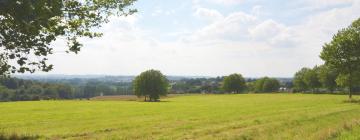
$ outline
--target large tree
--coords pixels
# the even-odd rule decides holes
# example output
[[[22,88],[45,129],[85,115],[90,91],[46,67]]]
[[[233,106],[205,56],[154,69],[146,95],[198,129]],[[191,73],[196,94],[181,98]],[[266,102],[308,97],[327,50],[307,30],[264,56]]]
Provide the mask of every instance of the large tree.
[[[138,76],[137,76],[133,82],[134,94],[138,96],[139,97],[144,96],[145,98],[145,100],[146,102],[148,97],[149,101],[156,101],[161,97],[159,96],[165,95],[168,93],[168,89],[169,85],[168,81],[166,78],[160,71],[156,70],[150,70],[143,72]]]
[[[323,49],[321,53],[320,58],[324,60],[326,65],[340,73],[339,76],[345,82],[341,82],[349,89],[349,98],[352,98],[352,94],[354,85],[359,80],[353,77],[360,77],[360,67],[360,18],[352,23],[349,27],[342,29],[335,35],[330,43],[326,43],[323,47]]]
[[[86,37],[90,38],[102,36],[102,34],[98,32],[94,32],[93,28],[99,27],[104,23],[108,22],[109,16],[113,15],[124,16],[136,12],[136,10],[127,8],[136,0],[50,0],[0,0],[0,76],[7,75],[13,73],[35,72],[36,70],[45,71],[50,71],[53,67],[53,65],[47,63],[47,56],[53,53],[53,49],[50,45],[50,43],[61,37],[67,41],[68,52],[78,53],[82,45],[78,40],[79,37]]]
[[[243,91],[244,89],[245,91],[246,85],[245,80],[242,76],[241,74],[232,74],[230,75],[225,77],[223,81],[223,90],[227,91],[225,92],[235,93],[239,93]]]

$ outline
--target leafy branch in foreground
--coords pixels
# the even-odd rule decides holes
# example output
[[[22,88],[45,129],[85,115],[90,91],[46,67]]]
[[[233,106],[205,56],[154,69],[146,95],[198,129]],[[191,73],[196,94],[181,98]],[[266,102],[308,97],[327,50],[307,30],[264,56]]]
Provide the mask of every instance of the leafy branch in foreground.
[[[0,76],[8,75],[12,73],[23,73],[28,72],[32,73],[38,70],[47,72],[53,69],[53,65],[47,63],[47,56],[53,54],[53,48],[49,45],[59,37],[64,37],[67,43],[67,53],[71,52],[78,53],[82,45],[77,39],[81,37],[86,37],[90,38],[99,37],[103,34],[94,31],[91,29],[101,27],[102,23],[107,23],[110,16],[114,15],[121,16],[126,16],[134,13],[137,10],[126,8],[132,5],[135,0],[51,0],[0,0]]]

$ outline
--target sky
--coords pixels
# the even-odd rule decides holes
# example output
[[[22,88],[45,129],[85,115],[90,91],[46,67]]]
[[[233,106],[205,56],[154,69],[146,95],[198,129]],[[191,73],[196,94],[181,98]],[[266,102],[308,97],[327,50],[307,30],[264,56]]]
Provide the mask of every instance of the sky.
[[[319,57],[323,44],[331,41],[332,37],[339,29],[347,27],[354,20],[360,17],[360,0],[246,0],[137,0],[132,7],[138,10],[136,14],[125,17],[111,17],[110,22],[97,29],[105,34],[101,38],[89,39],[81,39],[84,46],[78,55],[65,53],[66,45],[64,41],[59,39],[52,44],[55,49],[55,54],[49,57],[49,62],[54,64],[54,70],[49,74],[59,74],[82,75],[90,74],[113,75],[136,75],[146,70],[153,69],[159,70],[166,75],[199,76],[222,76],[234,73],[239,73],[246,77],[261,77],[265,76],[276,77],[292,77],[294,73],[303,67],[311,67],[324,63]]]

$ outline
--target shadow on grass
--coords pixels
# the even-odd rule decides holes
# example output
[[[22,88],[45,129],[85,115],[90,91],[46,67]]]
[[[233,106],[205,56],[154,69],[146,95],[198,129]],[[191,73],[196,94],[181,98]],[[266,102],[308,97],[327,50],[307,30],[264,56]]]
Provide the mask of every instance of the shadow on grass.
[[[347,99],[349,100],[345,100],[344,103],[351,103],[360,104],[360,99]]]
[[[138,100],[138,102],[151,103],[161,103],[170,102],[172,101],[166,100],[154,101],[150,101]]]
[[[36,140],[40,138],[40,136],[36,135],[20,135],[15,133],[11,134],[5,134],[0,132],[0,140]]]

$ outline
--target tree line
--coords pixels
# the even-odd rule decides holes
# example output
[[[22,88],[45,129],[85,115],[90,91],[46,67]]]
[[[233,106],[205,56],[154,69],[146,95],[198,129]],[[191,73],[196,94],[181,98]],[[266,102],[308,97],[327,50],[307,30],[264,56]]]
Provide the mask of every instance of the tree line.
[[[48,82],[41,82],[33,80],[26,80],[15,78],[0,78],[0,101],[21,101],[34,100],[67,99],[73,99],[77,98],[81,99],[85,99],[97,96],[106,95],[133,95],[131,85],[133,84],[120,82],[116,83],[108,82],[102,82],[94,80],[92,81],[84,81],[76,79],[67,80],[63,80]]]
[[[27,80],[15,78],[0,78],[0,101],[15,101],[38,100],[74,99],[88,99],[96,96],[119,95],[135,95],[133,86],[136,80],[128,82],[105,81],[102,79],[82,79],[78,78],[70,79],[42,80]],[[226,89],[223,84],[226,77],[217,77],[213,78],[187,78],[176,80],[168,80],[167,92],[175,94],[194,93],[207,93],[220,94],[229,92],[233,92],[230,90],[224,90]],[[241,85],[241,89],[236,92],[240,93],[255,92],[278,92],[278,87],[286,85],[273,78],[269,78],[265,77],[260,79],[242,79],[247,82],[245,85]],[[280,84],[270,85],[271,81],[275,81]]]
[[[144,101],[158,101],[161,96],[165,96],[170,90],[174,91],[175,90],[184,90],[194,88],[201,90],[205,90],[200,92],[196,91],[198,93],[204,92],[206,93],[210,93],[215,91],[217,93],[245,93],[250,91],[255,93],[262,92],[278,92],[280,88],[280,83],[277,79],[265,77],[247,83],[241,74],[232,74],[228,76],[209,79],[199,79],[187,80],[188,83],[180,82],[180,85],[174,84],[173,85],[169,84],[169,80],[158,70],[150,70],[143,72],[133,80],[134,94],[140,97],[144,97]]]
[[[351,25],[338,31],[333,37],[332,41],[324,44],[320,57],[326,63],[320,66],[316,66],[313,68],[303,68],[295,74],[294,81],[294,89],[302,92],[306,91],[315,92],[319,92],[320,89],[324,89],[330,92],[339,91],[344,91],[348,92],[350,100],[355,92],[359,92],[360,84],[360,18],[354,21],[353,21]]]
[[[293,81],[293,92],[298,92],[319,93],[344,93],[349,92],[347,80],[348,80],[348,78],[340,74],[340,73],[326,65],[319,65],[321,66],[316,66],[312,68],[309,68],[305,67],[298,71],[295,75]],[[360,82],[356,80],[356,84],[352,85],[352,92],[360,92]]]

